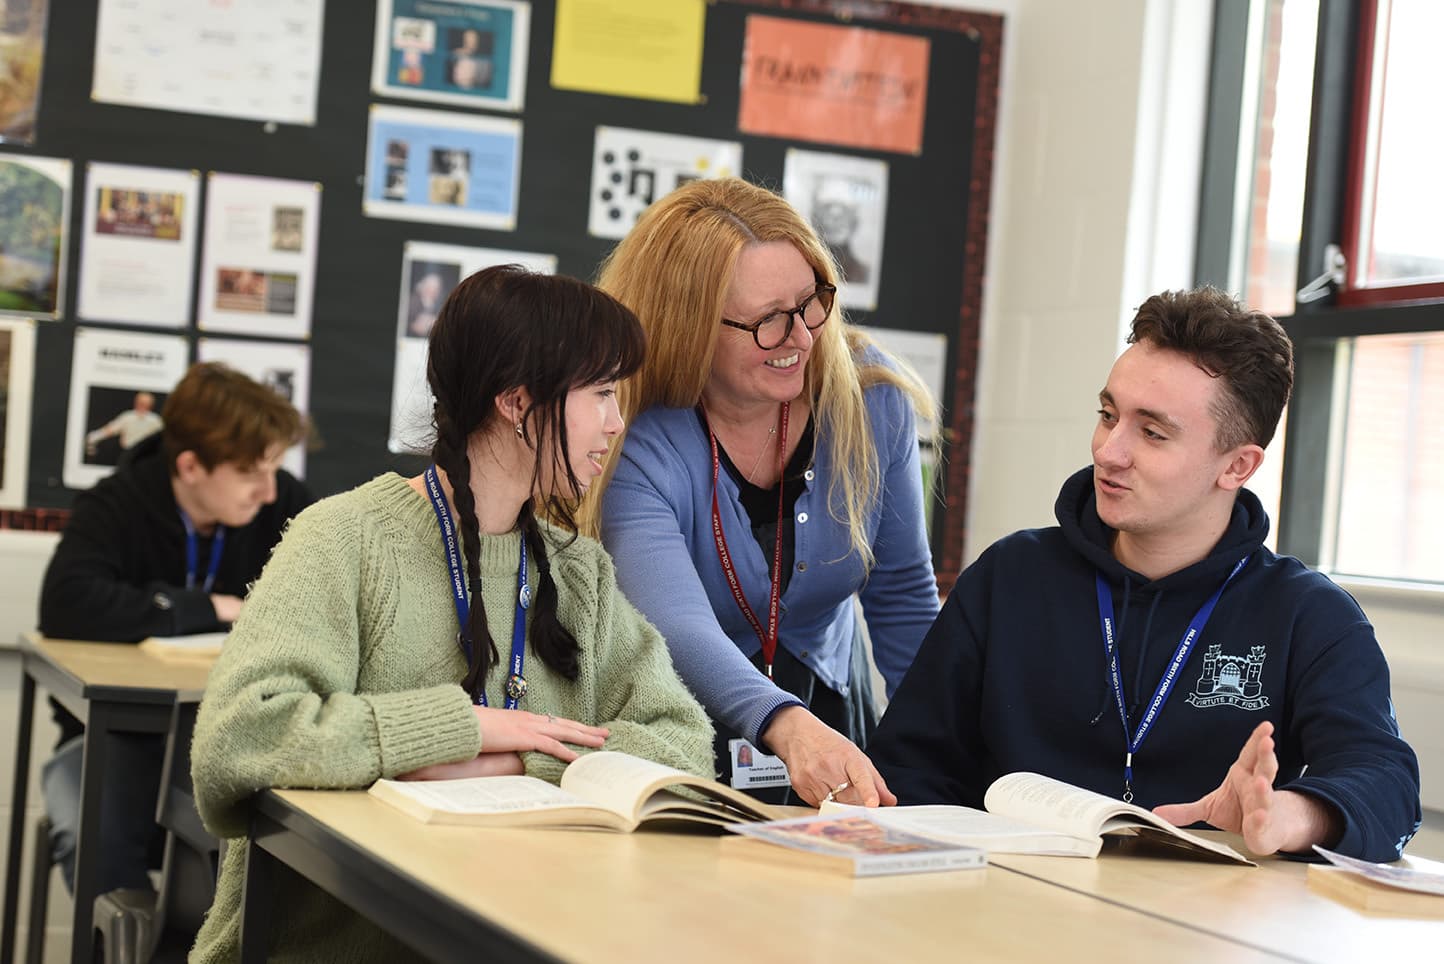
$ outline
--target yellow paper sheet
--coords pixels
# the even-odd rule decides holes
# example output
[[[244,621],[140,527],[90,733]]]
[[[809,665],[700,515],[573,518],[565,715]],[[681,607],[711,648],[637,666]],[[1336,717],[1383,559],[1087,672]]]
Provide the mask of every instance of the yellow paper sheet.
[[[553,87],[589,92],[691,104],[702,101],[699,90],[705,14],[705,0],[558,0],[551,77]]]

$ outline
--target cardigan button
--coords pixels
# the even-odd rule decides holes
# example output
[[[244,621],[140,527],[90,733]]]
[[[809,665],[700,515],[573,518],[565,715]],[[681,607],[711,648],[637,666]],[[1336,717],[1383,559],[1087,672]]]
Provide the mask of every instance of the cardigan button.
[[[805,524],[808,520],[808,513],[804,511],[799,513],[796,518],[797,524]]]
[[[814,470],[809,469],[804,472],[804,479],[809,482],[813,481],[815,476]]]
[[[796,570],[799,572],[805,572],[807,569],[807,564],[805,561],[801,561],[796,564]]]

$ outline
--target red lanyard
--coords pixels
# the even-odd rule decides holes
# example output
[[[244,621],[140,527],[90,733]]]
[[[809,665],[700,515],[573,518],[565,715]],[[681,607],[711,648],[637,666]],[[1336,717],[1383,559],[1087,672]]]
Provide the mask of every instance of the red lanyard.
[[[785,502],[783,479],[787,441],[787,431],[790,402],[783,402],[779,416],[778,470],[778,513],[771,581],[767,628],[765,632],[742,590],[730,556],[722,526],[717,490],[720,467],[719,451],[716,436],[708,425],[712,457],[712,528],[720,563],[737,605],[756,633],[761,643],[766,675],[771,679],[778,637],[782,566],[783,518]]]

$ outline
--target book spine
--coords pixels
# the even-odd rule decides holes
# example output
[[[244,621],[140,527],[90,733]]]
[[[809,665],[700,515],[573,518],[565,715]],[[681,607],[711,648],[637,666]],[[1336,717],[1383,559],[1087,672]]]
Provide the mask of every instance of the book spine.
[[[985,856],[979,851],[942,854],[906,855],[859,858],[856,862],[856,877],[866,877],[906,873],[935,872],[982,867],[986,865]]]

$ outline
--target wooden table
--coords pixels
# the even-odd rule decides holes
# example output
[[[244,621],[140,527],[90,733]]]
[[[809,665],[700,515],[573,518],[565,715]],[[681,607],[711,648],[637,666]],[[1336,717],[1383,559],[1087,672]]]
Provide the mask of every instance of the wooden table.
[[[13,960],[22,849],[24,835],[36,684],[42,687],[85,724],[80,819],[76,852],[72,958],[78,964],[91,961],[92,919],[98,857],[94,844],[100,821],[101,780],[107,735],[112,732],[165,734],[176,699],[200,700],[212,661],[193,659],[174,661],[159,659],[133,645],[53,640],[29,632],[20,638],[22,673],[3,921],[0,925],[0,964]]]
[[[264,960],[265,940],[272,931],[276,875],[297,872],[431,958],[446,961],[718,962],[788,962],[1016,960],[1118,961],[1278,961],[1281,956],[1220,934],[1106,901],[1001,867],[859,880],[720,857],[716,837],[642,832],[631,835],[559,830],[489,830],[425,825],[358,791],[268,791],[257,799],[243,920],[243,960]]]
[[[1260,950],[1314,962],[1419,961],[1444,958],[1444,921],[1369,916],[1307,887],[1307,863],[1275,857],[1257,857],[1258,868],[1193,861],[1163,854],[1155,847],[1137,840],[1109,844],[1098,860],[1070,859],[1000,854],[990,858],[994,864],[1036,880],[1097,898],[1163,920],[1225,936]],[[1242,839],[1234,835],[1208,832],[1243,853]]]

